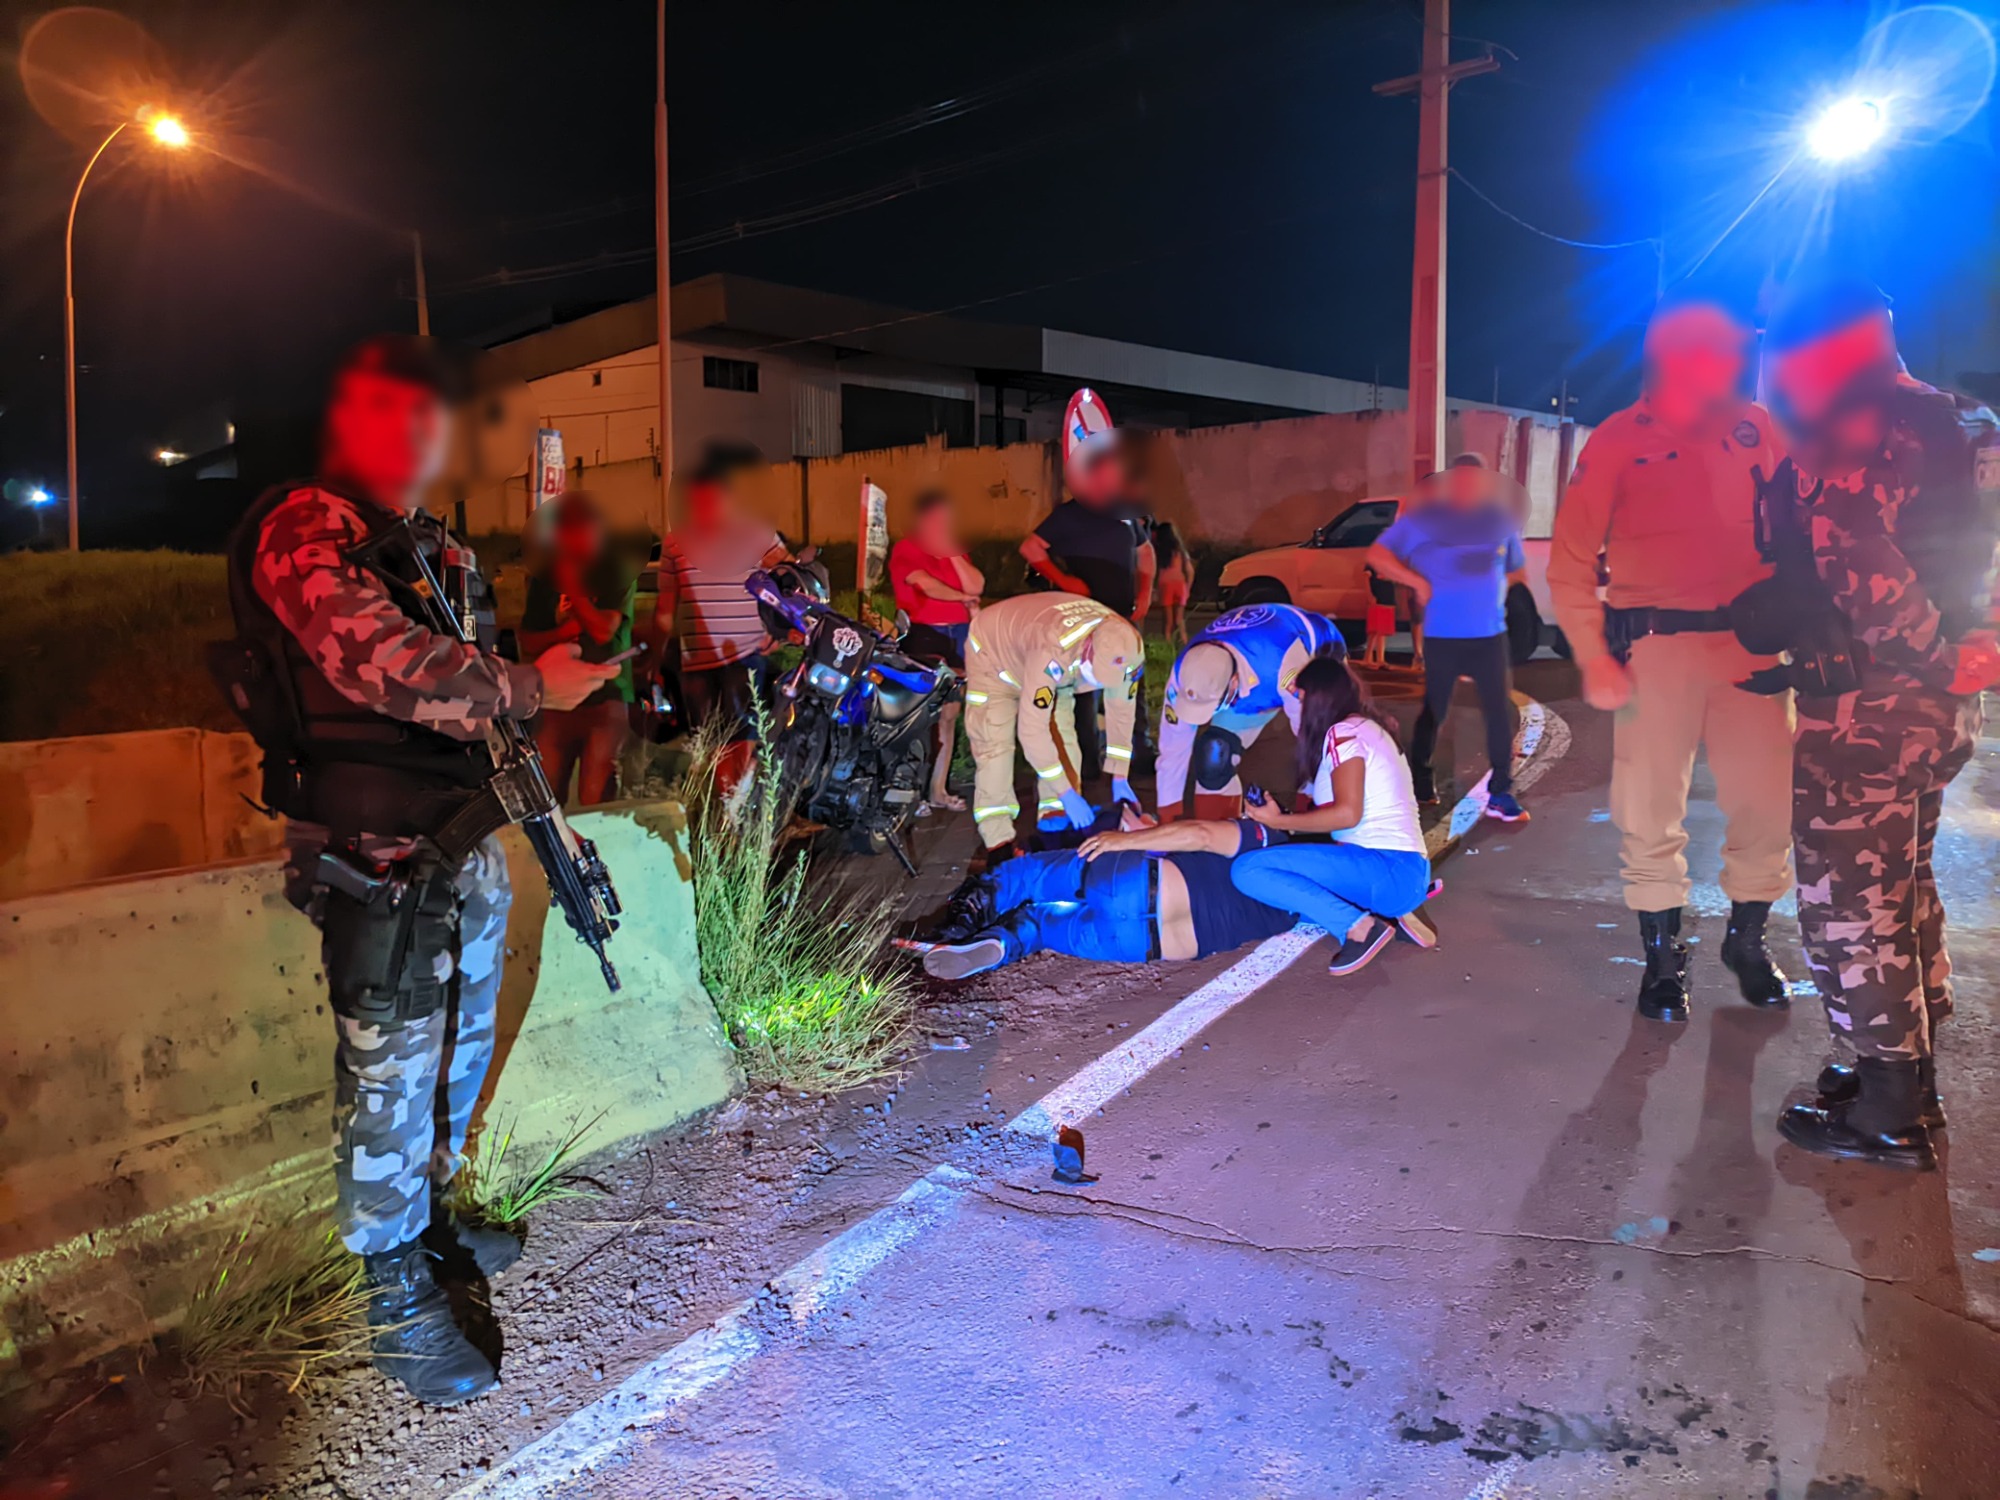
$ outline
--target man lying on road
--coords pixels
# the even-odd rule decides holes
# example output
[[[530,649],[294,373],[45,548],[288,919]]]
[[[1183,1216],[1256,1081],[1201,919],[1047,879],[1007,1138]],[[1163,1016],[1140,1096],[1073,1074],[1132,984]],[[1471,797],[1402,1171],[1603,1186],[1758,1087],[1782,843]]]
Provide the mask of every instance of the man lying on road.
[[[956,893],[922,962],[932,977],[961,980],[1047,949],[1100,963],[1206,958],[1284,932],[1295,924],[1297,916],[1246,896],[1232,880],[1231,866],[1238,855],[1287,843],[1290,835],[1250,820],[1153,823],[1127,806],[1120,829],[1090,834],[1078,848],[1020,855],[965,885]],[[1428,949],[1437,939],[1420,911],[1397,920],[1400,936]]]

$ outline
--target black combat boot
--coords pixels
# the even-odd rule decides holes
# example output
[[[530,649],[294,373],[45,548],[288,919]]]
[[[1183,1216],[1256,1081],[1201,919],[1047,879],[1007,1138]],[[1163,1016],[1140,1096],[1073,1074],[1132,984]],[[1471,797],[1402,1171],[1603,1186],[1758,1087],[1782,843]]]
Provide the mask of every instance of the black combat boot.
[[[1784,1111],[1778,1123],[1784,1139],[1805,1150],[1839,1159],[1869,1161],[1906,1170],[1935,1170],[1936,1159],[1930,1134],[1923,1121],[1923,1090],[1920,1064],[1914,1060],[1860,1058],[1855,1065],[1856,1093],[1849,1101],[1793,1105]]]
[[[934,941],[950,944],[965,942],[992,924],[998,914],[996,902],[996,883],[988,877],[976,876],[966,880],[950,897],[934,935]]]
[[[1860,1085],[1858,1068],[1851,1062],[1833,1061],[1824,1066],[1816,1081],[1818,1103],[1823,1107],[1851,1102],[1857,1097]],[[1948,1123],[1937,1087],[1934,1057],[1926,1057],[1919,1062],[1921,1122],[1930,1131],[1946,1129]]]
[[[448,1299],[433,1278],[431,1253],[418,1241],[363,1258],[370,1289],[367,1317],[373,1331],[373,1364],[423,1403],[447,1408],[483,1393],[497,1381],[497,1373],[488,1358],[464,1336],[453,1319]]]
[[[518,1261],[523,1251],[523,1240],[506,1230],[473,1222],[462,1217],[451,1207],[446,1192],[433,1190],[432,1219],[424,1238],[427,1245],[442,1259],[448,1259],[455,1248],[468,1255],[482,1277],[491,1282]]]
[[[1770,908],[1769,902],[1733,902],[1727,931],[1720,949],[1720,961],[1736,975],[1741,995],[1746,1002],[1759,1007],[1788,1005],[1785,976],[1777,967],[1766,949],[1765,928]]]
[[[1678,1023],[1688,1019],[1690,999],[1687,978],[1688,950],[1679,937],[1681,908],[1637,914],[1645,952],[1645,969],[1637,1002],[1640,1013],[1650,1020]]]

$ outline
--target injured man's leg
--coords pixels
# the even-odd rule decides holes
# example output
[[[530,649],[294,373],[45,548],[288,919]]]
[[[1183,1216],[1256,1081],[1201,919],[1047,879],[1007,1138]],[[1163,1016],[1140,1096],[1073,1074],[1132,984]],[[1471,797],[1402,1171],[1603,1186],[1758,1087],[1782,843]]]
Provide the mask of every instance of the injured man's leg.
[[[925,971],[938,978],[963,979],[1047,949],[1098,962],[1143,962],[1159,956],[1159,914],[1162,862],[1138,851],[1105,854],[1090,862],[1071,850],[1020,855],[965,886],[953,897],[935,943],[924,956]]]

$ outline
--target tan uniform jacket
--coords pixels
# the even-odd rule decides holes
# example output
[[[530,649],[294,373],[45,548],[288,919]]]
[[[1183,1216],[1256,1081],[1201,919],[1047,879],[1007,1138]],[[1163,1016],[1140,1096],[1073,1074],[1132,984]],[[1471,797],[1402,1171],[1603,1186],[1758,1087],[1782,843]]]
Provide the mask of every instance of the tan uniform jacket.
[[[1106,606],[1084,597],[1055,592],[1012,597],[983,608],[971,624],[967,653],[967,692],[1027,698],[1043,712],[1022,714],[1018,731],[1021,748],[1044,781],[1059,773],[1060,759],[1047,712],[1059,690],[1098,691],[1080,678],[1079,665],[1085,642],[1101,631],[1116,637],[1116,650],[1106,652],[1104,642],[1095,647],[1094,667],[1103,688],[1107,767],[1116,777],[1128,774],[1135,714],[1134,686],[1125,669],[1139,665],[1140,638],[1128,621]],[[1037,701],[1035,695],[1046,687],[1049,695]]]
[[[1599,555],[1603,553],[1610,579],[1605,601],[1617,608],[1659,607],[1695,610],[1719,609],[1771,570],[1755,550],[1755,468],[1770,476],[1783,456],[1768,413],[1749,401],[1699,439],[1676,434],[1657,419],[1644,399],[1601,423],[1585,446],[1555,517],[1547,576],[1554,612],[1581,665],[1606,655],[1598,586]]]

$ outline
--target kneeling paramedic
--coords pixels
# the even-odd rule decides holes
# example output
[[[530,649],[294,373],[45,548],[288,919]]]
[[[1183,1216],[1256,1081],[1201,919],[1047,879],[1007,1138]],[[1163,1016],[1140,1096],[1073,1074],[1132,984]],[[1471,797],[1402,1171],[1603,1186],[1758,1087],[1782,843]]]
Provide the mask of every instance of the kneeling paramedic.
[[[1167,683],[1160,726],[1157,777],[1159,816],[1166,822],[1182,816],[1191,797],[1193,817],[1231,819],[1241,814],[1242,785],[1236,771],[1241,756],[1282,709],[1297,732],[1299,700],[1288,691],[1306,662],[1322,654],[1345,659],[1345,642],[1330,619],[1287,605],[1250,605],[1226,611],[1193,638],[1179,656]],[[1192,763],[1196,785],[1192,793],[1186,788]]]
[[[575,643],[556,645],[527,666],[494,655],[490,597],[470,552],[419,506],[449,447],[445,368],[428,340],[384,336],[358,345],[336,370],[326,413],[320,478],[277,486],[253,504],[229,546],[229,588],[239,639],[227,647],[264,666],[236,676],[231,696],[263,747],[265,800],[287,819],[287,895],[319,925],[335,1027],[335,1172],[339,1234],[366,1265],[376,1365],[427,1404],[455,1405],[495,1383],[495,1367],[456,1327],[432,1262],[453,1240],[490,1277],[519,1255],[513,1237],[456,1221],[444,1201],[490,1061],[510,895],[505,856],[490,836],[454,867],[430,840],[493,772],[485,734],[494,720],[576,708],[619,668],[583,663]],[[476,647],[424,626],[421,572],[387,541],[418,548],[478,630]]]
[[[1789,649],[1789,666],[1769,679],[1798,693],[1792,805],[1800,929],[1833,1034],[1856,1054],[1821,1071],[1818,1101],[1787,1108],[1778,1124],[1787,1141],[1814,1153],[1923,1171],[1936,1166],[1932,1134],[1945,1125],[1933,1058],[1937,1030],[1952,1012],[1951,967],[1932,860],[1945,788],[1969,761],[1980,729],[1980,693],[2000,678],[2000,653],[1985,621],[2000,506],[2000,437],[1992,411],[1913,380],[1900,366],[1887,299],[1863,280],[1833,280],[1801,287],[1781,304],[1768,337],[1774,406],[1794,455],[1766,484],[1765,513],[1778,567],[1769,598],[1745,623],[1772,628]]]
[[[1129,784],[1137,679],[1143,664],[1143,644],[1132,623],[1096,601],[1065,593],[1014,596],[982,609],[971,625],[967,641],[965,722],[975,761],[974,815],[990,861],[1011,856],[1019,806],[1014,793],[1014,754],[1017,741],[1038,778],[1038,821],[1087,826],[1095,816],[1065,768],[1080,768],[1081,756],[1076,734],[1075,703],[1079,695],[1105,695],[1106,759],[1116,801],[1137,803]]]

